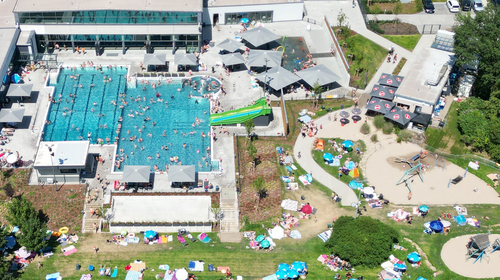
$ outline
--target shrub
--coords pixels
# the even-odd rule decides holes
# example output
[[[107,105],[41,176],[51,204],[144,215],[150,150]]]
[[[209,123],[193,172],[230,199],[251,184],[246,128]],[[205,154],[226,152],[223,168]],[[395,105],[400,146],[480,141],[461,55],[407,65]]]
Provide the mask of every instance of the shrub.
[[[410,131],[406,130],[402,130],[399,135],[399,137],[400,137],[402,141],[408,142],[413,136],[413,133]]]
[[[391,134],[393,132],[394,126],[391,122],[387,122],[383,125],[382,132],[385,134]]]
[[[385,32],[384,30],[379,27],[378,23],[372,20],[373,21],[369,21],[369,29],[379,34],[384,34]]]
[[[422,12],[424,7],[423,8],[423,4],[422,1],[416,1],[415,4],[414,8],[414,12],[417,13]]]
[[[366,135],[367,134],[371,133],[370,132],[370,126],[366,123],[365,123],[361,126],[360,131],[361,133]]]
[[[372,14],[382,14],[383,12],[381,8],[379,7],[381,6],[375,5],[377,6],[372,6],[370,10],[371,10]]]
[[[385,123],[386,123],[383,115],[377,115],[376,117],[375,115],[374,121],[373,121],[376,128],[378,129],[382,129]]]
[[[325,243],[325,247],[329,249],[332,253],[337,255],[342,259],[350,262],[352,266],[363,265],[369,267],[376,267],[385,261],[392,252],[392,248],[393,244],[398,242],[399,237],[398,232],[391,227],[385,224],[380,221],[367,216],[363,216],[356,219],[348,216],[341,216],[334,224],[331,238]]]
[[[378,138],[377,134],[373,134],[370,138],[370,140],[374,143],[378,142]]]
[[[387,14],[393,14],[393,11],[392,10],[388,10],[384,12]]]

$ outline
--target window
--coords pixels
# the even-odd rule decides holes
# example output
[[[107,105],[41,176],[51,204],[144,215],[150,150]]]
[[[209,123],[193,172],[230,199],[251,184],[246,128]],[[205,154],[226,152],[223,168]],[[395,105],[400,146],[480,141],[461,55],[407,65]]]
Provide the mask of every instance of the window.
[[[59,169],[60,173],[77,173],[77,169]]]

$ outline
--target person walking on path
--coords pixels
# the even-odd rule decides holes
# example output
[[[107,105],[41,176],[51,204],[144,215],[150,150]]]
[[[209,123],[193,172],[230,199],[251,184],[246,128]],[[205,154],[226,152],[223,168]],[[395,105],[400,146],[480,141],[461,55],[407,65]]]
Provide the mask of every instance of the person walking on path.
[[[298,152],[298,159],[302,158],[301,157],[301,152]]]
[[[94,245],[93,248],[95,254],[97,254],[97,253],[99,249],[98,247]]]
[[[100,174],[97,174],[97,175],[96,179],[100,182],[101,181]]]

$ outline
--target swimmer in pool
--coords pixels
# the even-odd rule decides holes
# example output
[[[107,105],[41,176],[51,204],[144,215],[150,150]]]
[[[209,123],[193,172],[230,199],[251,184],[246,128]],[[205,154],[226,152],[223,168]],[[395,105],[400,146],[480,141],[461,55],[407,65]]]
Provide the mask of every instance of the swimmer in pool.
[[[183,143],[183,148],[186,148],[187,145],[185,144],[187,143]]]
[[[158,159],[160,158],[160,154],[158,152],[156,155],[157,160]]]
[[[168,136],[166,134],[166,131],[164,129],[162,136],[164,137]]]

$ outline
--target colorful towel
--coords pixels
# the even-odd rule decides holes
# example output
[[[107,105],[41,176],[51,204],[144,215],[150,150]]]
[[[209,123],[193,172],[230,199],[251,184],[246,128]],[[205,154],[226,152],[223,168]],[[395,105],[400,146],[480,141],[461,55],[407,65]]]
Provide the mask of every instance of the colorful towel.
[[[111,276],[111,278],[116,278],[118,273],[118,269],[116,268],[115,268],[112,273]]]
[[[326,231],[321,233],[317,236],[324,242],[325,242],[331,237],[332,231],[333,230],[328,230]]]
[[[77,250],[76,248],[69,250],[64,252],[63,254],[66,256],[68,256],[78,251]]]
[[[282,201],[281,206],[283,209],[291,211],[297,211],[298,207],[298,201],[295,201],[290,199],[286,199]]]
[[[141,273],[137,271],[128,271],[126,276],[125,280],[139,280],[141,277]]]
[[[92,274],[83,274],[80,279],[81,280],[91,280],[92,278]]]
[[[198,235],[198,239],[203,243],[209,243],[211,240],[206,233],[202,233]]]

